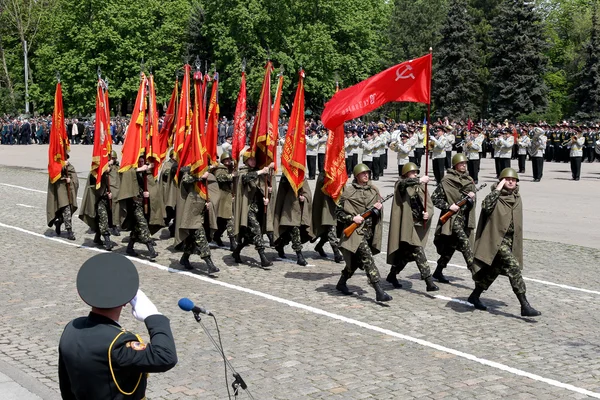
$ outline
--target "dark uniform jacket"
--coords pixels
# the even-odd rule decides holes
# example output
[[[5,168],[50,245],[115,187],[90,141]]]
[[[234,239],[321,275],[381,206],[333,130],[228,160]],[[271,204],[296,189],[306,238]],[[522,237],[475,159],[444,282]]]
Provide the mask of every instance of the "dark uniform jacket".
[[[174,367],[177,362],[176,349],[168,318],[162,315],[152,315],[145,320],[151,343],[143,344],[139,337],[122,329],[119,324],[104,316],[91,312],[88,316],[75,319],[66,326],[59,343],[59,381],[62,398],[66,400],[75,400],[144,399],[147,382],[147,373],[164,372]]]

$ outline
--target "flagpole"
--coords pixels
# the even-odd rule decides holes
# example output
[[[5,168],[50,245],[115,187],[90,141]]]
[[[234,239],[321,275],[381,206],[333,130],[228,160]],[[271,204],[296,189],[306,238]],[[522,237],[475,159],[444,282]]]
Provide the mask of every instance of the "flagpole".
[[[427,106],[426,132],[426,137],[427,139],[425,149],[426,164],[425,169],[425,175],[428,176],[429,168],[429,143],[430,139],[429,134],[430,133],[429,128],[430,121],[431,99],[431,82],[432,80],[430,76],[429,98],[429,102]],[[427,183],[425,183],[424,194],[424,212],[427,212]],[[430,73],[432,76],[432,49],[430,46],[429,53],[431,57],[430,60]]]

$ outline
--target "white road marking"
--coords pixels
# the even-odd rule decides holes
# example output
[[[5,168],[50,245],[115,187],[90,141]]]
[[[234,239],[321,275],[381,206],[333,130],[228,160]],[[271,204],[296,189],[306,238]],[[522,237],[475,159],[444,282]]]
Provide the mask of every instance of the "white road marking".
[[[28,208],[37,208],[37,207],[29,205],[18,203],[15,205]]]
[[[600,394],[589,390],[531,373],[496,362],[482,358],[431,342],[403,334],[330,312],[321,309],[240,286],[235,285],[187,272],[178,270],[153,262],[133,257],[127,257],[132,261],[147,265],[161,270],[185,275],[191,278],[197,279],[207,283],[246,293],[282,304],[353,325],[376,332],[407,341],[426,347],[451,354],[493,368],[522,377],[545,383],[549,385],[600,399]],[[0,227],[14,230],[37,237],[67,245],[97,252],[106,252],[102,249],[89,247],[64,241],[55,237],[50,237],[18,227],[6,224],[0,222]]]
[[[463,300],[452,298],[440,295],[436,295],[432,297],[434,297],[438,299],[459,303],[467,306],[474,307],[473,304]]]
[[[23,190],[40,193],[47,194],[47,191],[45,191],[29,188],[15,185],[4,183],[0,183],[0,185]],[[82,198],[81,197],[77,197],[78,200],[82,200]]]

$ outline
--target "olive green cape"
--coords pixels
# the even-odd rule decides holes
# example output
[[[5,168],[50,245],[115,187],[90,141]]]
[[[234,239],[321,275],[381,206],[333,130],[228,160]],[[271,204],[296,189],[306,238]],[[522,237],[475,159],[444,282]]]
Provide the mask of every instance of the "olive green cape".
[[[330,226],[337,226],[337,222],[335,212],[336,205],[332,198],[322,192],[325,174],[321,173],[317,178],[315,191],[312,203],[312,226],[315,236],[318,237],[327,232]]]
[[[459,173],[453,169],[449,169],[446,174],[442,179],[440,183],[445,191],[447,202],[450,205],[459,201],[469,192],[475,192],[476,188],[472,178],[466,173],[463,174]],[[435,236],[441,235],[450,236],[452,235],[452,226],[458,214],[455,214],[443,225],[439,219],[435,232]],[[476,211],[476,199],[475,197],[473,208],[469,211],[467,228],[474,229],[476,225],[475,217]]]
[[[169,157],[164,163],[162,167],[161,172],[159,176],[159,180],[161,187],[162,196],[165,207],[170,207],[174,209],[176,205],[177,199],[177,187],[174,179],[177,169],[177,162]]]
[[[120,184],[118,196],[118,201],[121,207],[119,214],[121,227],[124,231],[133,229],[132,216],[128,219],[128,211],[126,205],[126,200],[130,198],[140,197],[141,189],[138,182],[136,169],[132,168],[120,174]],[[151,234],[155,233],[163,227],[166,215],[160,186],[151,173],[146,173],[147,183],[147,187],[149,194],[149,213],[148,224]]]
[[[48,178],[47,203],[47,222],[48,226],[52,226],[56,217],[57,211],[70,204],[72,215],[78,209],[77,196],[79,185],[79,180],[76,172],[72,164],[68,163],[63,169],[62,175],[60,179],[53,183],[52,184]],[[68,176],[72,181],[67,185],[65,178]],[[70,190],[70,198],[69,195],[68,186]]]
[[[243,176],[251,170],[247,167],[242,167],[239,171],[235,186],[236,190],[234,201],[234,233],[238,242],[243,238],[239,235],[243,232],[243,228],[247,228],[248,211],[250,205],[254,200],[257,191],[261,193],[261,196],[264,196],[262,176],[259,176],[258,179],[252,181],[247,185],[243,185]],[[258,206],[258,219],[261,224],[261,230],[263,234],[267,232],[267,222],[265,218],[264,206],[261,202]],[[268,206],[267,210],[267,214],[270,209]]]
[[[228,168],[224,164],[220,164],[213,169],[213,173],[217,181],[219,187],[220,195],[220,199],[217,211],[217,218],[230,219],[233,217],[233,182],[218,182],[218,178],[222,176],[231,174]]]
[[[312,204],[312,194],[306,180],[298,192],[298,195],[304,195],[305,201],[301,202],[294,192],[287,178],[282,177],[278,187],[274,210],[274,238],[276,242],[282,234],[287,231],[289,227],[300,227],[302,243],[312,240],[314,236],[311,225],[312,219],[311,212]]]

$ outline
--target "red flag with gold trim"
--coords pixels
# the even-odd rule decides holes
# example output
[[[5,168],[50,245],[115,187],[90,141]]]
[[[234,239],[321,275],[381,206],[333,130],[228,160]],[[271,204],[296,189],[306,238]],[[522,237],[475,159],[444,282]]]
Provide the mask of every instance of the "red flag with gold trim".
[[[106,114],[106,120],[105,118],[108,133],[107,138],[107,148],[109,156],[112,151],[112,147],[113,143],[111,134],[110,115],[109,101],[108,86],[108,81],[102,81],[104,92],[104,102]]]
[[[190,100],[190,72],[191,68],[189,64],[184,65],[184,75],[182,83],[181,93],[178,111],[177,109],[176,129],[173,141],[174,158],[179,161],[181,157],[181,153],[184,145],[186,136],[190,129],[191,121],[190,111],[191,107]]]
[[[95,128],[94,141],[92,157],[92,163],[90,172],[96,181],[96,189],[100,189],[102,176],[108,169],[108,163],[110,156],[110,145],[109,138],[110,134],[109,127],[107,123],[106,98],[103,88],[103,82],[99,79],[97,86]]]
[[[282,157],[281,161],[283,173],[285,175],[296,195],[298,195],[298,191],[304,183],[306,164],[305,122],[304,83],[303,83],[305,75],[304,71],[300,70],[299,77],[299,81],[294,101],[284,145],[282,152]]]
[[[270,135],[271,123],[270,117],[271,111],[271,95],[270,91],[271,75],[273,68],[272,64],[269,60],[265,68],[265,73],[257,110],[254,121],[251,133],[250,150],[252,156],[256,158],[258,168],[262,168],[270,164],[267,152],[267,139]]]
[[[70,150],[70,146],[67,135],[64,118],[62,95],[62,87],[60,82],[58,82],[55,91],[54,108],[52,120],[52,124],[49,137],[48,162],[48,170],[50,182],[55,183],[61,176],[61,172],[66,160],[66,155]]]
[[[168,149],[172,144],[173,134],[175,131],[175,116],[177,103],[178,91],[178,79],[176,79],[173,91],[165,114],[163,120],[159,133],[160,139],[160,150],[159,154],[161,155],[163,159],[166,158],[166,154]]]
[[[161,138],[159,133],[158,112],[156,102],[156,95],[153,75],[151,74],[148,81],[149,85],[148,92],[149,90],[148,121],[148,137],[146,149],[146,159],[152,159],[153,167],[153,176],[157,179],[160,169],[160,167],[165,157],[166,152],[166,148],[162,149],[161,146]]]
[[[239,161],[240,154],[246,143],[246,127],[247,119],[246,86],[246,77],[245,72],[242,72],[242,76],[240,88],[237,100],[234,118],[234,131],[232,141],[232,157],[237,163]]]
[[[202,135],[205,137],[205,145],[211,164],[218,164],[217,153],[217,144],[219,115],[218,92],[219,75],[216,71],[212,80],[213,82],[210,100],[208,107],[208,119],[206,127],[206,135]]]
[[[126,136],[123,145],[121,167],[119,170],[120,173],[127,171],[133,167],[137,168],[139,158],[146,147],[146,126],[145,122],[146,110],[146,94],[147,80],[146,75],[142,73],[139,87],[134,109],[132,113],[131,120],[127,129]]]
[[[324,183],[321,189],[323,193],[329,196],[337,203],[342,193],[348,178],[346,169],[345,158],[344,126],[343,124],[332,130],[328,130],[328,140],[326,146],[324,169],[325,174]],[[339,90],[339,85],[336,81],[336,94]]]
[[[277,171],[277,152],[279,136],[279,120],[281,105],[281,101],[283,81],[284,80],[283,73],[278,74],[278,83],[274,103],[271,115],[271,124],[269,133],[270,133],[269,137],[267,141],[267,156],[270,160],[274,162],[274,170]]]

